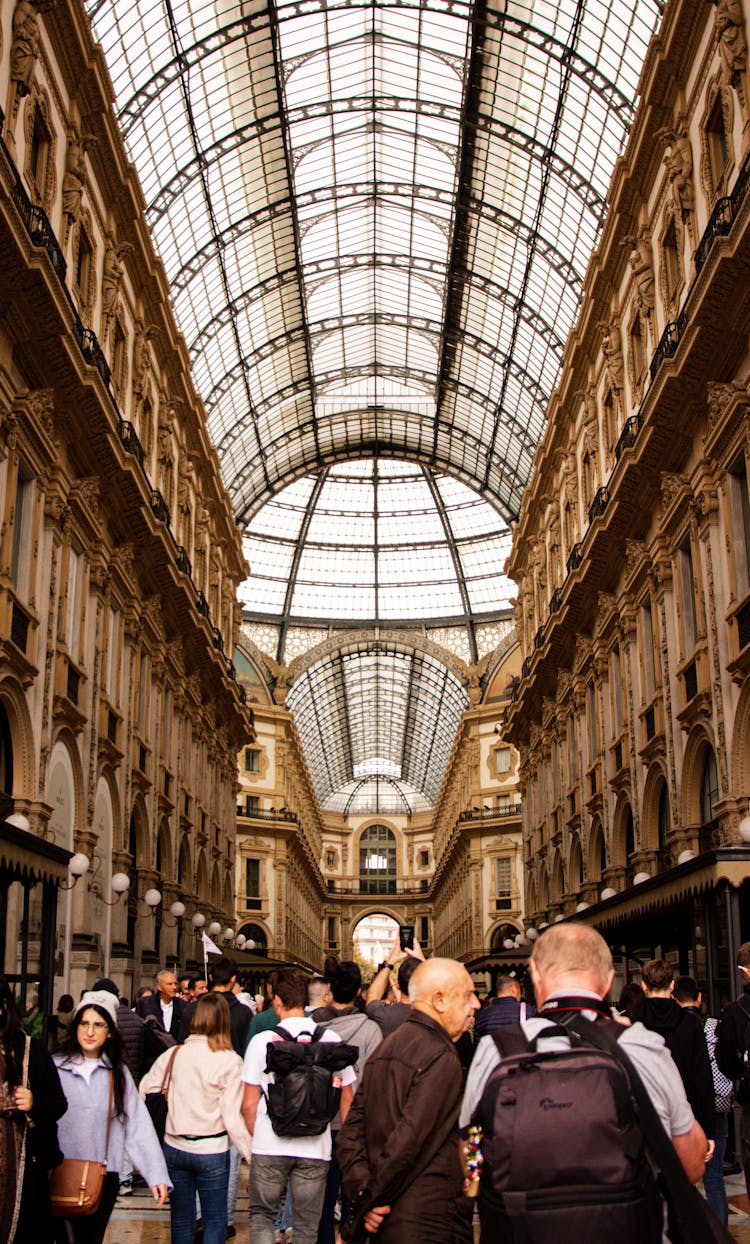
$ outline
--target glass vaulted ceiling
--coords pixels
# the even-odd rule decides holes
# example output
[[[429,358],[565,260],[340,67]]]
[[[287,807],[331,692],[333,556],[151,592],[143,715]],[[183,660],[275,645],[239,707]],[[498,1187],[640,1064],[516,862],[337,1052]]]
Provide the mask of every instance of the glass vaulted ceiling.
[[[427,5],[400,0],[252,0],[90,0],[87,8],[110,65],[121,125],[145,192],[147,216],[171,283],[177,320],[188,341],[196,378],[238,518],[248,518],[284,484],[339,458],[379,452],[417,460],[466,481],[512,519],[517,511],[580,296],[585,267],[602,225],[607,184],[631,122],[645,49],[661,15],[662,0],[431,0]]]
[[[591,254],[603,224],[607,184],[632,122],[642,61],[664,5],[658,0],[228,0],[88,0],[87,9],[110,66],[120,124],[144,189],[147,219],[170,280],[176,317],[185,337],[236,516],[256,535],[275,514],[279,555],[295,507],[309,513],[310,494],[342,480],[327,468],[340,461],[387,458],[420,464],[411,480],[416,495],[463,481],[511,523],[517,515]],[[289,693],[322,798],[331,809],[384,812],[433,802],[466,693],[445,667],[417,653],[363,644],[310,668]],[[428,620],[435,602],[474,626],[482,553],[454,541],[440,516],[444,541],[400,594]],[[255,552],[266,596],[283,590],[279,660],[291,610],[306,608],[313,618],[339,612],[335,596],[322,605],[321,568],[337,538],[310,531],[284,585]],[[375,622],[397,601],[403,567],[377,534],[351,539],[346,570],[360,604],[370,598]],[[368,567],[389,561],[393,577],[373,578]]]

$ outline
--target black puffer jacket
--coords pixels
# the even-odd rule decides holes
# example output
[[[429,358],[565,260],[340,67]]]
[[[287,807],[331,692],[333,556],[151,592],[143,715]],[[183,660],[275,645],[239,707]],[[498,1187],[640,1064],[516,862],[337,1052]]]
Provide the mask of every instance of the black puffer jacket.
[[[144,1020],[135,1012],[120,1004],[117,1013],[117,1026],[124,1045],[124,1053],[125,1061],[137,1085],[145,1070],[143,1065],[144,1045]]]
[[[683,1008],[672,998],[646,996],[637,1019],[648,1029],[662,1035],[682,1078],[688,1100],[695,1116],[710,1140],[715,1136],[715,1100],[709,1055],[703,1027],[697,1012],[690,1008]]]

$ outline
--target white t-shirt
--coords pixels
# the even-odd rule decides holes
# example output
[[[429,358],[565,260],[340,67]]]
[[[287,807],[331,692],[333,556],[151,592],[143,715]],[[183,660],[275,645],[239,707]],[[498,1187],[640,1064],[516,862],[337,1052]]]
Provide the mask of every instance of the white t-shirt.
[[[253,1153],[259,1155],[311,1158],[329,1161],[331,1156],[330,1126],[318,1137],[281,1137],[274,1132],[267,1111],[265,1096],[268,1086],[274,1082],[274,1075],[265,1071],[267,1046],[272,1041],[282,1039],[274,1029],[255,1034],[245,1052],[242,1078],[244,1082],[261,1088],[261,1096],[258,1107],[252,1145]],[[291,1017],[282,1021],[282,1027],[292,1036],[297,1038],[304,1033],[313,1034],[317,1025],[309,1017]],[[346,1067],[334,1078],[334,1083],[343,1087],[352,1084],[357,1080],[353,1067]],[[320,1039],[324,1041],[341,1041],[339,1034],[327,1029]]]
[[[166,1032],[170,1031],[174,1006],[173,1000],[166,1004],[160,999],[160,1003],[162,1012],[164,1028]]]

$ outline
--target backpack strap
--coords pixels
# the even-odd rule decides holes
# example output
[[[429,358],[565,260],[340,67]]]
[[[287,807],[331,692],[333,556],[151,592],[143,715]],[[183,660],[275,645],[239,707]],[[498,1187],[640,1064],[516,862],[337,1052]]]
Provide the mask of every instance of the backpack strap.
[[[609,1024],[591,1022],[576,1014],[568,1025],[577,1032],[584,1042],[611,1054],[624,1068],[628,1076],[647,1150],[660,1171],[668,1192],[671,1207],[680,1230],[683,1244],[729,1244],[732,1238],[725,1227],[707,1209],[707,1204],[689,1181],[672,1143],[634,1065],[619,1043],[620,1034],[613,1033]]]
[[[296,1043],[298,1039],[281,1025],[276,1025],[278,1026],[272,1031],[277,1034],[281,1034],[283,1040],[291,1041]]]
[[[490,1034],[497,1049],[501,1059],[526,1053],[530,1050],[530,1045],[520,1024],[504,1025],[498,1029],[492,1030]]]

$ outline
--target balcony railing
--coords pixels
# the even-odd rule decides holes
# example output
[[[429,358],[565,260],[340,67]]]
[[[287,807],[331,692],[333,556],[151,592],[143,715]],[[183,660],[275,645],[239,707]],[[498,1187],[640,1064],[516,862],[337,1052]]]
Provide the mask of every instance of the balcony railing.
[[[558,586],[553,593],[549,603],[549,615],[551,616],[560,610],[562,602],[562,590]]]
[[[625,450],[633,446],[636,442],[642,423],[640,415],[635,414],[628,419],[623,427],[622,431],[615,447],[614,454],[615,460],[619,461]]]
[[[357,896],[420,895],[428,892],[430,884],[429,879],[424,879],[415,884],[389,878],[369,878],[351,882],[338,882],[334,880],[328,880],[327,887],[329,893]]]
[[[588,514],[589,522],[593,522],[597,517],[603,514],[606,509],[609,499],[609,494],[606,486],[602,486],[597,491],[589,507]]]
[[[522,806],[520,802],[508,806],[493,808],[478,808],[466,809],[459,814],[458,822],[473,821],[486,821],[500,819],[518,818],[521,814]]]
[[[0,153],[11,173],[10,195],[23,222],[32,243],[46,251],[68,304],[73,323],[73,331],[85,362],[97,369],[105,386],[108,398],[118,422],[121,441],[129,452],[137,459],[150,492],[152,509],[164,523],[178,551],[178,566],[191,576],[192,569],[186,554],[184,562],[180,561],[181,550],[171,532],[169,510],[161,497],[163,508],[154,502],[154,496],[162,496],[150,485],[145,468],[145,454],[132,425],[123,419],[111,390],[111,371],[94,330],[85,327],[81,320],[66,282],[67,266],[61,247],[44,209],[31,201],[2,135],[4,113],[0,107]],[[203,595],[193,584],[198,599],[197,606],[199,612],[209,617],[208,606]],[[234,679],[237,695],[243,705],[247,703],[247,695],[236,681],[236,670]]]
[[[663,361],[674,356],[687,323],[687,318],[683,310],[676,320],[667,324],[665,328],[650,365],[650,377],[653,382]]]
[[[569,574],[580,566],[583,558],[581,543],[577,543],[572,547],[566,563],[567,570]]]
[[[725,197],[718,200],[712,212],[705,230],[695,253],[695,261],[696,273],[700,272],[706,261],[716,238],[727,234],[731,227],[733,215],[731,198]]]

